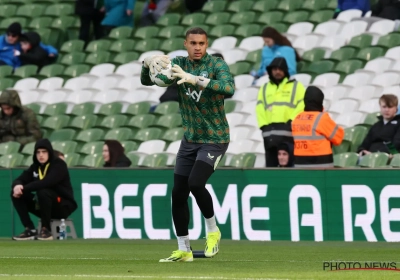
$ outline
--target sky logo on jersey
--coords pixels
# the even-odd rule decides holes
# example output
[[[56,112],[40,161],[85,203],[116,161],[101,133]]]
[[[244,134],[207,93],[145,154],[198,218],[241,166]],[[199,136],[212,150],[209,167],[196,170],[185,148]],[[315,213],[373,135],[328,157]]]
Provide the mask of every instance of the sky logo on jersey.
[[[200,76],[205,77],[203,78],[208,78],[208,72],[204,71],[203,70],[200,74]]]
[[[199,101],[202,94],[202,93],[201,89],[198,94],[197,91],[193,90],[194,91],[191,91],[190,87],[186,93],[186,95],[192,96],[191,97],[197,102]]]

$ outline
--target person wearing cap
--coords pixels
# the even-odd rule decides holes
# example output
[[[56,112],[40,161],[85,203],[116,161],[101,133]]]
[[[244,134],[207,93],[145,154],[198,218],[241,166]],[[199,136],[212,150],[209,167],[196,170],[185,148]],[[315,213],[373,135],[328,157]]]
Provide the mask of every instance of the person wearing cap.
[[[305,107],[303,112],[297,115],[291,124],[294,141],[295,168],[334,168],[333,158],[332,145],[340,145],[344,137],[344,129],[338,125],[332,120],[327,112],[323,112],[323,107],[324,93],[317,87],[313,86],[309,86],[306,91],[304,101]]]
[[[282,142],[284,143],[279,144],[278,147],[278,167],[285,168],[290,168],[294,167],[294,155],[293,153],[294,147],[292,143]]]
[[[16,90],[5,89],[0,96],[0,105],[1,109],[0,118],[0,143],[11,141],[19,142],[22,145],[36,141],[42,137],[42,133],[38,121],[34,112],[29,108],[22,106],[20,98]]]
[[[267,167],[278,167],[278,153],[277,146],[283,142],[293,143],[290,123],[297,114],[303,111],[304,107],[303,101],[305,89],[301,83],[290,77],[287,64],[285,58],[281,57],[276,57],[267,68],[270,81],[262,86],[259,91],[256,109],[257,121],[263,137],[264,141],[266,164]]]
[[[44,240],[52,240],[53,238],[50,225],[51,219],[65,219],[73,213],[78,207],[75,200],[68,169],[66,163],[61,158],[55,157],[52,145],[48,139],[42,139],[37,141],[34,149],[33,160],[33,164],[20,175],[12,184],[11,198],[15,209],[25,229],[20,235],[12,237],[15,240],[31,240],[35,239]],[[39,235],[29,215],[30,212],[40,218],[42,227]]]

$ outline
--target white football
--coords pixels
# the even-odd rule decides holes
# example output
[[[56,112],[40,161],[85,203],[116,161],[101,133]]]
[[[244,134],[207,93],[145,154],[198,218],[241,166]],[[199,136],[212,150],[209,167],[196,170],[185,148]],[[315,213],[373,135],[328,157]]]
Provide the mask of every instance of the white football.
[[[177,78],[172,76],[173,73],[171,69],[172,69],[172,65],[173,64],[169,63],[166,68],[162,68],[161,71],[157,71],[157,69],[154,69],[154,73],[155,72],[153,75],[150,71],[150,78],[152,82],[158,86],[162,87],[166,87],[170,86],[175,80]]]

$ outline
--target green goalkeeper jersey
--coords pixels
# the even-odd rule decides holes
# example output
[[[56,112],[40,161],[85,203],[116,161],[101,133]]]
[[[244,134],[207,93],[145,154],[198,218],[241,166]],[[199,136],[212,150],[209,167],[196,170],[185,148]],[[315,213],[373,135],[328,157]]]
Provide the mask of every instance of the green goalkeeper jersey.
[[[229,128],[225,113],[224,104],[224,96],[233,96],[235,89],[234,80],[226,63],[223,59],[206,54],[200,61],[192,61],[187,57],[177,57],[172,59],[172,63],[178,65],[186,72],[196,76],[202,76],[211,80],[206,88],[185,83],[178,86],[178,97],[184,132],[186,140],[191,143],[229,143],[230,139]],[[154,85],[150,79],[148,68],[143,67],[141,74],[141,81],[143,85]]]

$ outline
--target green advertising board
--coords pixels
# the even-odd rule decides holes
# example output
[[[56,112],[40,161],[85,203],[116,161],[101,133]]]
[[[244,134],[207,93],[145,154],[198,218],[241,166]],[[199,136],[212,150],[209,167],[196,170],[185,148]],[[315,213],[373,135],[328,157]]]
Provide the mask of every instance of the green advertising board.
[[[207,187],[213,198],[217,222],[225,239],[240,240],[297,240],[325,241],[331,240],[344,241],[400,241],[400,184],[397,184],[397,170],[373,170],[369,169],[337,170],[290,170],[286,169],[268,170],[253,170],[219,169],[209,180]],[[70,169],[75,196],[80,207],[72,216],[78,237],[88,238],[159,239],[171,239],[175,238],[171,213],[171,193],[173,185],[173,169],[156,170],[152,169],[108,170]],[[10,186],[12,181],[22,170],[0,170],[1,189],[0,236],[7,237],[22,230],[20,223],[12,209],[10,198]],[[189,205],[192,213],[189,234],[191,239],[199,239],[205,237],[205,222],[192,196]]]

